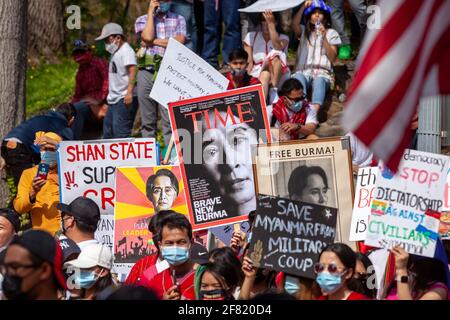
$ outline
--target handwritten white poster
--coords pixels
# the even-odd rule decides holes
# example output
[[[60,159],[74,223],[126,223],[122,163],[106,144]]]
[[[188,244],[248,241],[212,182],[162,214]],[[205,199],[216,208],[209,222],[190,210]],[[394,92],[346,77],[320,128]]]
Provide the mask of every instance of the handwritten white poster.
[[[167,108],[169,103],[187,99],[200,97],[223,92],[227,89],[229,82],[223,75],[200,57],[183,45],[171,37],[162,62],[154,85],[151,92],[150,97],[155,100],[163,106]]]
[[[258,12],[263,12],[267,10],[271,10],[274,12],[282,11],[293,8],[303,3],[306,0],[276,0],[278,1],[270,0],[260,0],[245,8],[238,10],[241,12],[249,13]]]

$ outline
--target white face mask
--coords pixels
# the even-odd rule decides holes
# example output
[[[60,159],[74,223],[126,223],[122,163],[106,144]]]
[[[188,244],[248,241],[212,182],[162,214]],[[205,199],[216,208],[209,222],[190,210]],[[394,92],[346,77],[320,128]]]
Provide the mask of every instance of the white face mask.
[[[112,55],[119,49],[118,45],[114,42],[113,43],[105,44],[105,48],[107,52],[108,52]]]

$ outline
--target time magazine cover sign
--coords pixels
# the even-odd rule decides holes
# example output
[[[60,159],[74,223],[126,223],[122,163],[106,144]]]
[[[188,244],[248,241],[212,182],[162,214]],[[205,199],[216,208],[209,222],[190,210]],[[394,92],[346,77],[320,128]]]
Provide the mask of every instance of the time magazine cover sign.
[[[170,116],[186,192],[189,211],[189,217],[194,230],[200,230],[212,227],[245,221],[251,211],[256,210],[257,199],[254,187],[251,150],[251,146],[271,141],[270,128],[266,111],[262,86],[258,85],[199,98],[176,102],[169,104]]]

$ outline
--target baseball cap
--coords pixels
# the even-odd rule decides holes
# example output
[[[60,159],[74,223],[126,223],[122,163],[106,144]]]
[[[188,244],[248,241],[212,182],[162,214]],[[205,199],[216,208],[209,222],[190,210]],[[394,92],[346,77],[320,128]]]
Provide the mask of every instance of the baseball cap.
[[[6,208],[2,209],[0,209],[0,216],[6,218],[12,225],[16,233],[19,232],[20,228],[20,221],[19,216],[14,210]]]
[[[89,50],[89,47],[87,43],[79,39],[78,39],[74,41],[74,46],[72,51],[72,55],[73,54],[77,52],[85,52]]]
[[[71,256],[76,255],[78,256],[81,252],[81,250],[77,244],[72,240],[66,237],[62,238],[60,238],[59,242],[62,250],[63,256],[63,262],[67,262],[67,261]]]
[[[94,40],[98,41],[103,40],[107,38],[112,35],[122,35],[124,34],[123,29],[119,24],[115,23],[108,23],[103,27],[101,35]]]
[[[61,203],[57,204],[57,209],[78,219],[90,225],[97,225],[100,219],[100,211],[98,205],[92,200],[88,198],[82,197],[78,197],[69,204],[69,205]]]
[[[201,264],[205,264],[209,262],[209,253],[205,247],[197,243],[193,242],[190,251],[190,256],[191,260],[195,263]]]
[[[28,230],[21,235],[14,238],[10,245],[19,245],[27,250],[37,257],[47,262],[52,265],[53,272],[58,284],[62,289],[66,289],[66,282],[62,272],[63,257],[61,248],[57,240],[48,233],[41,230]]]
[[[80,254],[77,259],[71,261],[66,263],[65,266],[71,266],[82,269],[88,269],[96,267],[94,266],[99,266],[110,270],[112,267],[112,262],[113,258],[111,250],[107,247],[101,244],[92,244],[84,249]]]

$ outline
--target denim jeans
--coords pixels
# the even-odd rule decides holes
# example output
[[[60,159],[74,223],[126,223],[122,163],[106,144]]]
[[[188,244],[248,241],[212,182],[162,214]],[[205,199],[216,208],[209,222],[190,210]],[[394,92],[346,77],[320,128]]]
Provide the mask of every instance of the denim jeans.
[[[311,104],[317,104],[323,106],[328,90],[330,89],[331,83],[328,79],[319,76],[315,80],[310,76],[306,76],[300,72],[296,72],[292,77],[300,81],[303,86],[305,96],[308,95],[309,90],[312,89],[312,95]]]
[[[240,7],[240,0],[219,0],[217,12],[216,10],[216,0],[204,0],[204,25],[205,31],[204,38],[204,42],[202,54],[202,58],[212,65],[214,67],[218,68],[218,58],[221,35],[220,30],[220,25],[223,20],[225,27],[222,54],[224,64],[228,63],[229,54],[235,49],[242,47],[241,36],[241,31],[240,14],[238,10]]]
[[[90,120],[89,119],[91,115],[91,111],[89,105],[84,102],[79,102],[74,104],[74,106],[76,110],[76,114],[74,122],[71,127],[72,130],[74,135],[74,140],[82,140],[82,136],[84,127],[86,122]]]
[[[331,19],[332,17],[332,27],[338,32],[342,42],[342,45],[346,45],[350,44],[350,37],[346,31],[345,33],[345,20],[343,6],[344,4],[344,0],[329,0],[328,3],[332,10]],[[349,3],[355,15],[360,26],[361,32],[361,39],[362,39],[366,30],[367,20],[367,7],[364,0],[349,0]]]
[[[194,11],[194,7],[193,3],[190,3],[184,0],[172,0],[170,11],[174,13],[178,14],[184,17],[186,21],[187,39],[185,46],[196,53],[197,45],[197,33],[198,31]]]
[[[122,98],[118,103],[109,105],[108,111],[105,117],[103,125],[103,139],[128,138],[131,136],[133,126],[138,107],[138,101],[136,97],[134,97],[132,105],[126,106]]]

